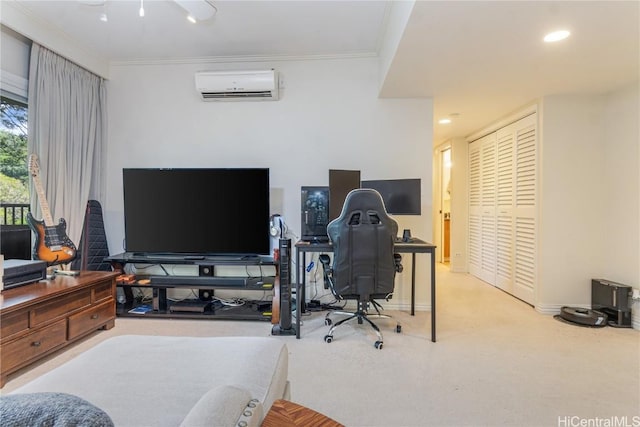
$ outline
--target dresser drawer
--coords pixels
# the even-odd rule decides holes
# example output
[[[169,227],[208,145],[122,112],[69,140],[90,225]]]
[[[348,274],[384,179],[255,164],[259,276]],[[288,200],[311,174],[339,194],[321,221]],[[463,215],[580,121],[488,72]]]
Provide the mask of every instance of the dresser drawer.
[[[64,316],[73,311],[83,307],[87,307],[91,305],[91,293],[90,289],[83,289],[55,299],[49,302],[41,304],[35,306],[31,312],[31,323],[30,327],[33,328],[41,324],[59,317]]]
[[[6,372],[19,365],[23,365],[56,347],[63,345],[66,341],[67,320],[63,319],[28,335],[21,338],[2,345],[1,358],[2,371]]]
[[[93,298],[92,302],[96,303],[109,298],[113,297],[113,291],[112,281],[107,281],[109,282],[103,283],[98,285],[93,288]]]
[[[112,299],[76,314],[69,316],[68,339],[72,340],[89,331],[97,329],[108,321],[115,318],[115,301]]]
[[[0,339],[5,340],[14,334],[29,329],[29,316],[27,311],[20,311],[5,315],[0,316]]]

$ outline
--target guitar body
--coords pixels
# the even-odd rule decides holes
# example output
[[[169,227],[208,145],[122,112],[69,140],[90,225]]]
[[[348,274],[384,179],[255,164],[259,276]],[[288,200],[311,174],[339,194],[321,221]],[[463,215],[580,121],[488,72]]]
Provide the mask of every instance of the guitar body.
[[[77,250],[74,244],[69,238],[66,233],[66,222],[62,217],[57,225],[49,226],[45,225],[45,221],[36,220],[31,213],[27,213],[27,221],[35,236],[35,242],[33,248],[33,259],[41,260],[46,262],[48,266],[67,263],[75,259]]]

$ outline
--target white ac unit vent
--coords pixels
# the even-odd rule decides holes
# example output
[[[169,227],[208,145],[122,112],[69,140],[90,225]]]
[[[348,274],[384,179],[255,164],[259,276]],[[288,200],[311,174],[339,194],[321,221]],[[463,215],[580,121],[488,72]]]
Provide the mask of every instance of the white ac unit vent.
[[[195,76],[195,81],[196,89],[204,101],[259,100],[277,100],[279,96],[279,83],[277,70],[259,70],[257,71],[209,71],[197,72]]]

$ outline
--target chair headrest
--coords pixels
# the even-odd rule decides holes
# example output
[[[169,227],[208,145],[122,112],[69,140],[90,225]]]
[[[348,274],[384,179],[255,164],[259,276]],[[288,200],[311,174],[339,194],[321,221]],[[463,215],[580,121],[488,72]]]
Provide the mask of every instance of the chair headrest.
[[[379,192],[373,189],[362,188],[360,189],[355,189],[349,192],[346,197],[341,214],[341,218],[344,214],[357,210],[374,210],[380,213],[386,214],[386,211],[383,200]]]

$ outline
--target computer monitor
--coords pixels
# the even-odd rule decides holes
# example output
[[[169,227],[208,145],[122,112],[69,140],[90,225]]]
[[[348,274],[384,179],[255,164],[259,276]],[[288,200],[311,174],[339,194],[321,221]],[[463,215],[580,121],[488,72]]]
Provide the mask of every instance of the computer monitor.
[[[362,188],[369,188],[377,190],[382,196],[387,212],[391,214],[404,215],[421,215],[421,179],[393,179],[391,180],[378,180],[362,181]]]

